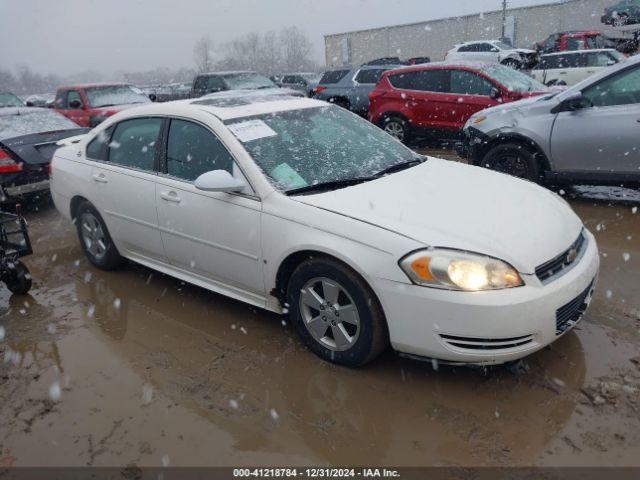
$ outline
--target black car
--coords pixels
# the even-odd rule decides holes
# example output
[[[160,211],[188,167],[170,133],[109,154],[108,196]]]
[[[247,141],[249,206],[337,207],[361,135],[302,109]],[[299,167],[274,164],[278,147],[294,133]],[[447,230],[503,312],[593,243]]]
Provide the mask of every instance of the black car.
[[[640,0],[622,0],[609,7],[605,8],[604,14],[601,18],[601,23],[618,27],[619,27],[631,24],[636,24],[640,23]]]
[[[54,152],[58,148],[56,142],[66,138],[86,133],[88,129],[82,128],[62,115],[51,109],[32,107],[0,107],[0,203],[12,203],[24,197],[38,196],[47,193],[49,189],[48,167]]]
[[[279,88],[274,82],[265,76],[255,72],[247,71],[230,71],[226,72],[216,72],[199,74],[195,77],[190,94],[190,98],[196,98],[207,94],[233,90],[251,90],[271,88]]]

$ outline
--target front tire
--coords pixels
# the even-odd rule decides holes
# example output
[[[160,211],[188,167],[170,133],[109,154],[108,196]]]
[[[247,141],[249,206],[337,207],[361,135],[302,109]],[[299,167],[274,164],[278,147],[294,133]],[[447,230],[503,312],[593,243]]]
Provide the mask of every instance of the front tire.
[[[31,275],[27,267],[19,260],[15,260],[12,265],[8,270],[7,278],[4,279],[7,287],[13,294],[22,295],[26,294],[32,288],[32,280]]]
[[[481,166],[503,173],[534,182],[539,183],[541,179],[540,167],[535,153],[521,144],[513,142],[495,146],[486,153]]]
[[[361,366],[373,360],[388,347],[388,336],[385,318],[381,307],[375,295],[363,279],[349,268],[337,261],[328,258],[316,257],[305,261],[296,268],[290,279],[287,290],[290,320],[299,336],[309,349],[322,359],[337,364],[352,367]]]
[[[124,263],[124,259],[119,253],[100,214],[90,202],[85,201],[77,209],[75,218],[77,231],[82,249],[90,262],[98,268],[105,270],[113,270],[119,267]]]

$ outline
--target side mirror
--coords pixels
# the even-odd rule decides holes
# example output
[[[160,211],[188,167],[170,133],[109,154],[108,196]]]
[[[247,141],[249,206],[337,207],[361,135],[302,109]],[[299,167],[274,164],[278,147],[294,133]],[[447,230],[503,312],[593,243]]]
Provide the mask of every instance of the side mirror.
[[[236,179],[226,170],[215,170],[206,172],[196,178],[194,184],[197,189],[212,192],[237,192],[243,189],[247,185],[243,181]]]
[[[148,97],[152,102],[156,102],[157,101],[157,97],[156,94],[152,93],[151,92],[148,96]]]
[[[491,99],[498,100],[502,95],[501,91],[497,88],[493,87],[491,90],[489,95]]]
[[[74,100],[69,103],[69,107],[72,109],[78,109],[82,108],[82,105],[80,101],[78,100]]]
[[[550,111],[554,114],[562,112],[574,111],[593,106],[587,98],[585,98],[580,90],[572,93],[563,100]]]

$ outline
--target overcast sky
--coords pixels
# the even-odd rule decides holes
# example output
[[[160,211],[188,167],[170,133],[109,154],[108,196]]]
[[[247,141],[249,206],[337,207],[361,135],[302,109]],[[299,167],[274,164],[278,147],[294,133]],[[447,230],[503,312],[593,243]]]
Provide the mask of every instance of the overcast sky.
[[[1,25],[0,32],[0,66],[12,68],[22,63],[41,73],[73,74],[91,69],[107,74],[119,70],[140,71],[162,66],[176,67],[191,66],[193,62],[193,44],[201,36],[208,35],[218,44],[253,31],[262,32],[295,25],[307,33],[314,46],[314,59],[323,62],[324,35],[359,29],[413,22],[499,9],[502,0],[0,0]],[[509,6],[515,6],[548,3],[553,0],[509,0]]]

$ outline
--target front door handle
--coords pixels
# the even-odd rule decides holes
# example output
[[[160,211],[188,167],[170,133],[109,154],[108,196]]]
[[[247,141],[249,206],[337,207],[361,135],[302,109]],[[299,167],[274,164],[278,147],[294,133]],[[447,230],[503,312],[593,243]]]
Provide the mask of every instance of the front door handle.
[[[176,203],[180,203],[181,199],[175,191],[171,190],[172,191],[165,191],[160,193],[161,198],[166,201]]]
[[[95,173],[97,174],[93,174],[93,180],[100,183],[108,183],[108,180],[105,174],[103,173]]]

